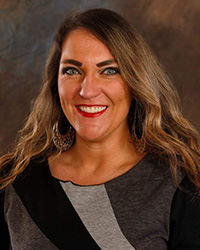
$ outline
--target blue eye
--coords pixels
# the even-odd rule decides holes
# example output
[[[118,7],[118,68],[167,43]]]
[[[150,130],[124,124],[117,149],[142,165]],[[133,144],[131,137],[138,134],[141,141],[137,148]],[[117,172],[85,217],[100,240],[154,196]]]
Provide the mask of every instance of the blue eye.
[[[62,74],[73,75],[75,75],[80,74],[78,70],[75,68],[71,67],[67,67],[62,69]]]
[[[107,68],[102,71],[102,74],[109,75],[110,76],[120,73],[119,68],[111,67]]]

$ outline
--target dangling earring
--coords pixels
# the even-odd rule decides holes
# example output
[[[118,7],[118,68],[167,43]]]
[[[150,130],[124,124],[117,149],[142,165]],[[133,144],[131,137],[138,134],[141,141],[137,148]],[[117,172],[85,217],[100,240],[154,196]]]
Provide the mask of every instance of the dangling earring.
[[[59,120],[54,124],[52,133],[53,141],[55,146],[62,151],[66,151],[70,149],[73,144],[74,140],[74,133],[75,135],[74,129],[70,126],[68,131],[65,135],[61,135],[59,131],[58,126]]]
[[[133,125],[131,131],[132,142],[133,142],[136,149],[138,153],[142,154],[145,150],[146,148],[146,142],[145,142],[143,130],[142,125],[142,120],[137,113],[138,113],[138,106],[136,101],[135,105],[134,116],[134,120]]]

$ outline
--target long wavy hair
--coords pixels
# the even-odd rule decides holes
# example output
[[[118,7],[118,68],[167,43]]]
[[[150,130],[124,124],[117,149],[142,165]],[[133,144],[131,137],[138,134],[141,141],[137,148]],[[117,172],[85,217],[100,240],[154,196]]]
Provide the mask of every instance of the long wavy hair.
[[[127,84],[133,96],[134,101],[130,108],[128,119],[130,130],[135,130],[134,114],[136,110],[140,121],[139,128],[140,136],[145,143],[147,151],[152,152],[156,154],[167,161],[174,177],[178,184],[177,177],[178,169],[183,169],[191,181],[200,190],[200,180],[199,176],[200,168],[200,138],[199,134],[186,119],[182,116],[179,105],[179,99],[176,91],[159,63],[143,39],[133,27],[122,17],[118,14],[110,10],[104,9],[92,9],[81,13],[77,13],[65,19],[56,32],[45,66],[41,91],[36,99],[29,116],[23,128],[18,135],[16,145],[12,153],[7,154],[1,157],[0,161],[1,181],[0,179],[1,189],[13,182],[16,178],[27,166],[31,159],[44,160],[53,154],[59,153],[55,147],[52,140],[52,127],[57,120],[61,107],[58,94],[57,79],[59,65],[61,54],[61,48],[64,40],[71,31],[79,28],[83,28],[91,32],[106,45],[114,56],[119,66],[122,77]]]

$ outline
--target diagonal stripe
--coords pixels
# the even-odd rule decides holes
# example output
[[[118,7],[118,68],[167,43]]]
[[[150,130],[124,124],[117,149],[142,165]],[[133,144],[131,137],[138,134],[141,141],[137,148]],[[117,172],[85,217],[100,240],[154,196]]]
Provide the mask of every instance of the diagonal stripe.
[[[29,250],[34,249],[34,250],[38,249],[59,250],[43,233],[37,226],[34,222],[30,215],[27,211],[19,197],[11,185],[6,189],[5,204],[4,210],[5,214],[5,218],[7,222],[9,229],[10,243],[11,245],[9,249],[24,249]],[[8,249],[3,247],[0,249]]]
[[[35,162],[31,162],[29,166],[19,177],[13,185],[15,190],[35,223],[40,229],[52,242],[59,249],[82,249],[82,246],[87,246],[87,249],[97,250],[99,247],[86,229],[66,195],[58,180],[52,177],[48,166],[47,162],[43,162],[35,164]]]
[[[80,186],[76,185],[71,182],[60,182],[65,192],[78,214],[87,229],[93,238],[102,250],[133,250],[135,249],[124,236],[119,226],[110,203],[110,201],[105,188],[104,185],[88,186]]]

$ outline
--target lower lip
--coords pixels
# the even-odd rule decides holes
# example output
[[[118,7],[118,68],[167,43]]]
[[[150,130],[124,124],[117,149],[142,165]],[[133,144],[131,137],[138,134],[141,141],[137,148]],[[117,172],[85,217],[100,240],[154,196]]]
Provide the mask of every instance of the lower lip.
[[[82,111],[76,106],[77,111],[78,111],[82,116],[90,118],[95,118],[102,115],[107,109],[107,108],[102,111],[95,113],[89,113]]]

